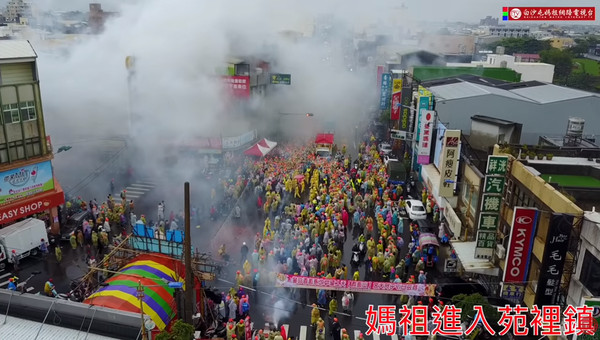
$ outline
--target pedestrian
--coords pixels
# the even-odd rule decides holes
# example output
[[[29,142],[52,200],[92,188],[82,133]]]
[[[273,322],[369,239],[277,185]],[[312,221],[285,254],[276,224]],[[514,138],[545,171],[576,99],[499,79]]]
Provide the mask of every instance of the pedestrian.
[[[41,252],[43,257],[45,258],[49,252],[48,247],[49,244],[42,237],[41,242],[39,248]]]
[[[14,272],[15,271],[19,271],[19,257],[14,248],[11,253],[11,257],[10,259],[13,265]]]
[[[115,182],[114,177],[112,180],[111,178],[110,187],[110,193],[111,195],[114,194],[115,186]]]
[[[243,242],[243,244],[241,248],[241,262],[239,263],[245,263],[249,250],[248,245],[247,247],[246,242]]]
[[[61,263],[62,259],[62,251],[60,247],[61,246],[57,246],[59,245],[55,246],[55,253],[56,259],[58,263]]]
[[[77,248],[77,237],[76,237],[74,232],[71,232],[69,240],[70,240],[70,244],[73,250],[76,250]]]
[[[164,201],[161,201],[158,205],[157,211],[158,221],[160,221],[164,220]]]
[[[341,326],[337,318],[335,318],[334,317],[333,322],[331,325],[331,333],[333,340],[341,340]]]
[[[313,307],[311,313],[311,326],[314,327],[315,327],[320,317],[320,311],[316,304],[313,303],[312,306]]]
[[[8,287],[6,287],[10,290],[15,291],[17,290],[17,286],[15,282],[15,280],[14,278],[10,278],[9,280]]]
[[[84,240],[84,236],[82,231],[80,230],[78,230],[77,235],[77,242],[81,248],[82,246],[83,248]]]

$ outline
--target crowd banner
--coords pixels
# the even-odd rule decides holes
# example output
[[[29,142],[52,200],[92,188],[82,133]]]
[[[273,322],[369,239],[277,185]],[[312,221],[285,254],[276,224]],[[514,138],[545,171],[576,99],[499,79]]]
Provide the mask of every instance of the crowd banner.
[[[299,276],[298,275],[278,274],[276,281],[276,287],[318,289],[342,291],[358,292],[401,295],[426,296],[435,296],[436,288],[436,284],[421,284],[399,283],[388,282],[360,281]]]

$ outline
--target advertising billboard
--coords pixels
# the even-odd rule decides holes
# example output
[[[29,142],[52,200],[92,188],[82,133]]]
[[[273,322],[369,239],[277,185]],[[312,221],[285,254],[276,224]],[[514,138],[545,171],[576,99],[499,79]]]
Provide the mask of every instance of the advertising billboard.
[[[48,193],[44,193],[31,197],[22,200],[16,201],[11,204],[0,206],[0,224],[5,224],[21,218],[24,218],[47,210],[65,203],[65,199],[63,191],[55,191]]]
[[[380,99],[380,108],[381,110],[385,110],[389,108],[391,92],[392,82],[391,74],[387,73],[383,73],[385,74],[382,74],[381,82]]]
[[[559,292],[565,259],[569,244],[571,232],[573,226],[574,216],[570,215],[553,213],[551,219],[547,239],[548,240],[544,251],[543,259],[537,286],[535,303],[539,305],[555,305],[559,304]]]
[[[417,160],[418,164],[429,164],[430,155],[432,140],[433,125],[435,116],[435,111],[427,110],[422,110],[420,120],[420,135],[418,145],[418,158]]]
[[[440,138],[438,137],[435,142],[434,148],[434,152],[433,163],[439,171],[441,169],[441,165],[440,164],[443,146],[443,142],[444,138]],[[444,136],[446,129],[442,122],[438,122],[437,127],[437,136]]]
[[[54,189],[53,173],[52,168],[51,161],[46,161],[29,165],[0,173],[0,205],[7,204],[23,198]]]
[[[600,298],[590,296],[582,297],[582,301],[581,305],[588,306],[593,308],[592,315],[593,319],[592,328],[596,328],[600,321]],[[577,335],[573,336],[573,340],[600,340],[600,332],[595,332],[595,334],[585,334]]]
[[[538,210],[534,208],[515,207],[514,211],[514,215],[507,254],[503,281],[507,283],[524,283],[527,279],[527,271],[537,223],[538,215]]]
[[[446,130],[443,139],[443,143],[441,167],[438,168],[441,177],[440,182],[439,195],[442,197],[453,197],[457,179],[457,173],[460,155],[459,153],[461,130]]]
[[[250,96],[250,76],[225,76],[224,79],[225,83],[229,89],[231,94],[235,97],[242,98],[246,98]]]
[[[408,132],[410,129],[411,116],[414,111],[410,109],[413,106],[411,105],[412,99],[412,90],[411,85],[408,81],[404,81],[403,83],[401,95],[401,105],[402,103],[400,114],[400,119],[399,130]]]
[[[393,121],[400,120],[401,104],[401,96],[403,79],[393,79],[392,88],[392,98],[391,115],[390,119]]]

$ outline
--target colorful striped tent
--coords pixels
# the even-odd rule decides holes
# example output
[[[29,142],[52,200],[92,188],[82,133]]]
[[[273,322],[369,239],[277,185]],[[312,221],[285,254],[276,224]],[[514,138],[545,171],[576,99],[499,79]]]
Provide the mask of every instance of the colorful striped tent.
[[[167,283],[177,281],[184,282],[184,267],[181,262],[167,256],[156,254],[145,254],[137,257],[131,262],[120,269],[119,272],[104,282],[108,285],[100,288],[83,302],[92,305],[139,313],[140,304],[136,291],[140,281],[144,289],[143,310],[146,315],[150,316],[160,330],[165,329],[176,316],[177,307],[174,297],[174,289],[170,288]]]

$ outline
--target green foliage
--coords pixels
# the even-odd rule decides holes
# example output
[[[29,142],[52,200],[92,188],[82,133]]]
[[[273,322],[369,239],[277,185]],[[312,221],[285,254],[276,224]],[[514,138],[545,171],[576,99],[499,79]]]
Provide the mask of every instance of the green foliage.
[[[585,73],[589,74],[593,76],[600,76],[600,62],[594,60],[583,58],[575,58],[574,61],[574,68],[573,73]]]
[[[463,294],[455,295],[452,299],[452,303],[457,307],[462,309],[461,317],[461,321],[473,320],[475,316],[475,311],[473,307],[479,305],[483,307],[484,314],[487,321],[491,324],[497,324],[498,320],[500,319],[500,315],[495,307],[492,306],[485,297],[480,294],[476,293],[477,294],[469,294],[471,295]]]
[[[581,56],[584,54],[588,53],[589,49],[594,46],[598,44],[600,44],[600,40],[598,37],[594,36],[588,36],[584,38],[577,38],[573,41],[577,44],[569,49],[573,54],[577,56]]]
[[[516,53],[537,54],[544,50],[551,49],[550,41],[546,40],[539,40],[532,38],[524,37],[526,38],[504,38],[499,41],[489,44],[487,47],[495,52],[496,46],[503,46],[505,49],[505,54],[510,55]]]
[[[188,324],[181,320],[177,320],[173,325],[170,333],[164,330],[156,336],[156,340],[189,340],[193,339],[194,333],[194,328],[192,325]]]
[[[566,50],[562,50],[554,48],[551,48],[540,52],[540,58],[542,62],[555,65],[555,72],[554,76],[555,82],[564,81],[571,74],[573,66],[573,59],[570,51]]]

